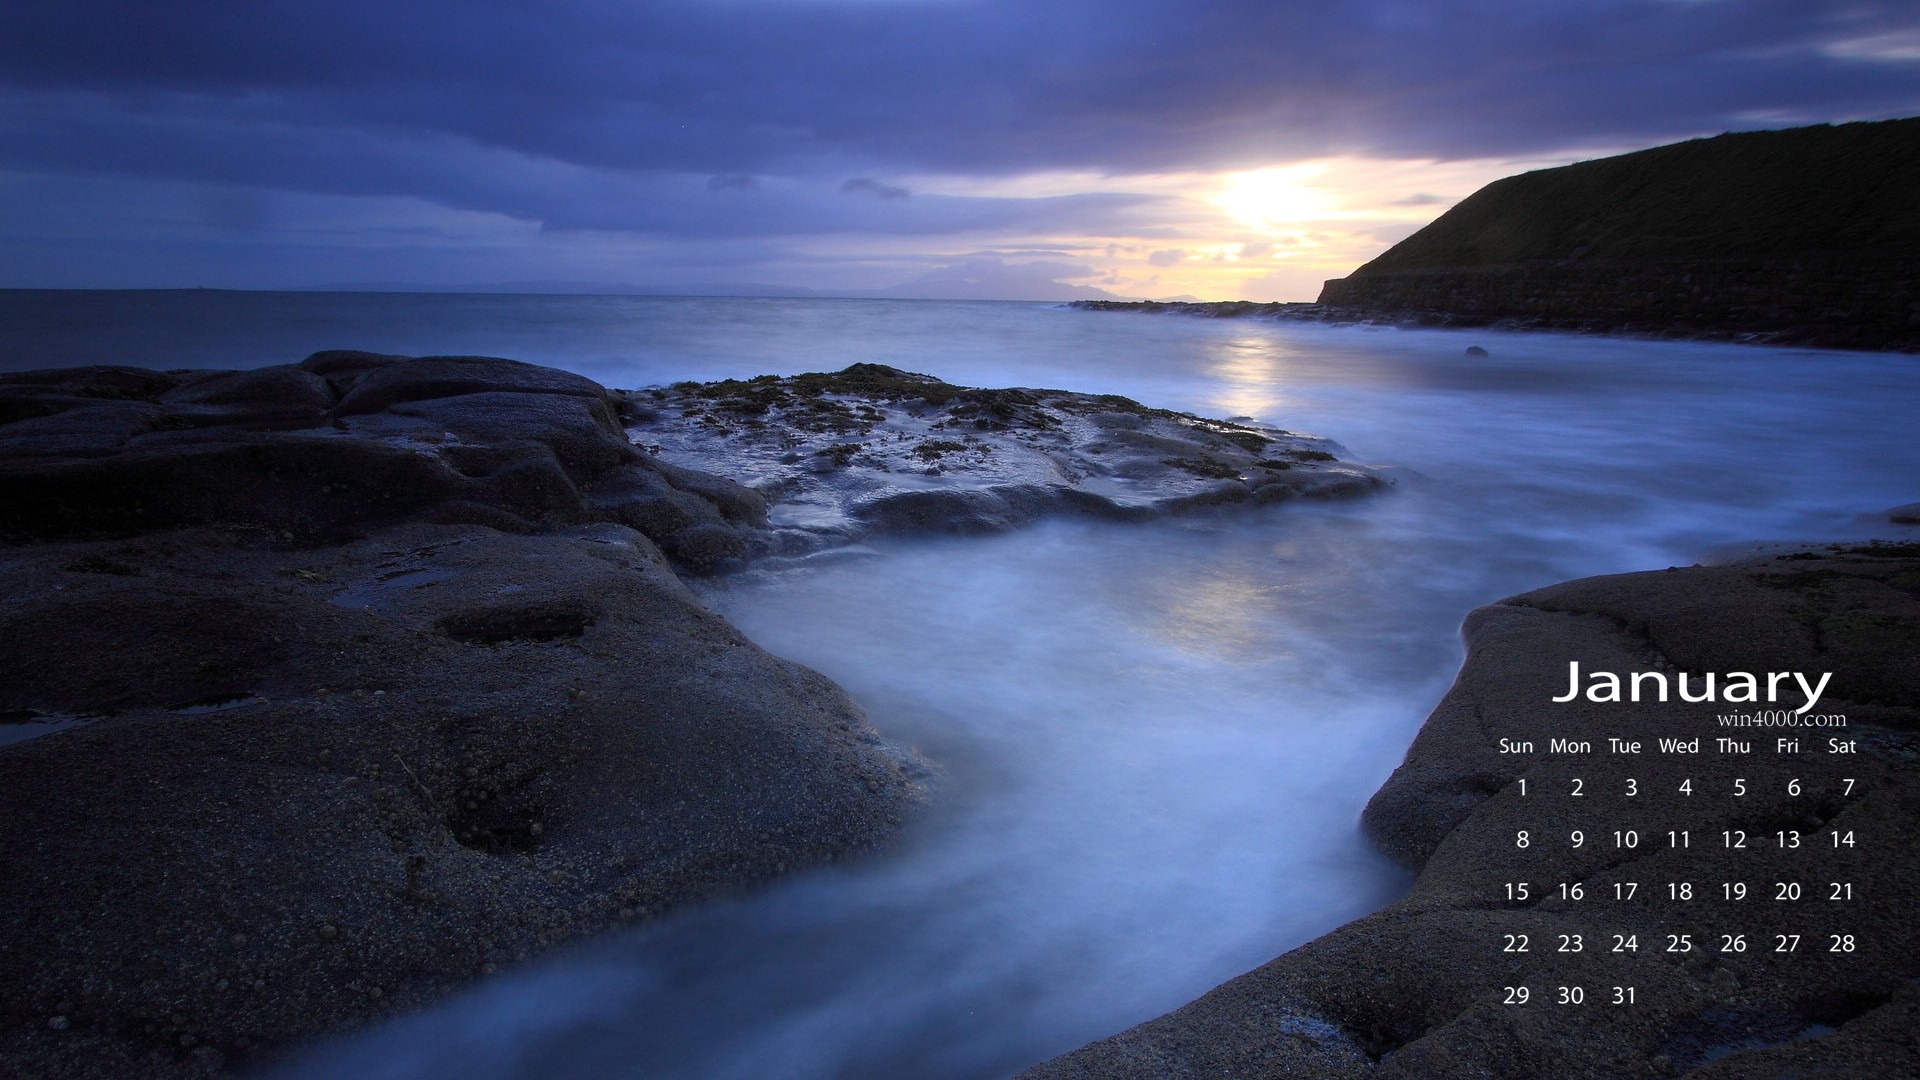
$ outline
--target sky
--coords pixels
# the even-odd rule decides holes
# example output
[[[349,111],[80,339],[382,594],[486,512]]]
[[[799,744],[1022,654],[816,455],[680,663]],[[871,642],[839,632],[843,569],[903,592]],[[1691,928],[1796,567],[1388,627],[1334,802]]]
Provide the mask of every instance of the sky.
[[[1040,299],[1095,297],[1303,300],[1502,175],[1726,131],[1920,115],[1920,3],[1810,0],[744,0],[544,0],[178,0],[168,3],[10,0],[0,8],[0,288],[308,288],[337,286]]]

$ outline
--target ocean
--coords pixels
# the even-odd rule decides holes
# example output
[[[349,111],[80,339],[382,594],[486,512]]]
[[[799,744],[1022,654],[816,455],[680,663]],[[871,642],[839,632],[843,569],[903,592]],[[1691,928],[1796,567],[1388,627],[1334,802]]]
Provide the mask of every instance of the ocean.
[[[1090,312],[1027,303],[175,291],[110,293],[0,292],[0,370],[120,362],[165,368],[266,366],[332,347],[414,354],[482,353],[559,366],[619,388],[882,363],[974,386],[1041,386],[1131,396],[1147,404],[1326,435],[1395,480],[1379,495],[1128,525],[1068,518],[989,538],[899,538],[801,568],[750,571],[699,585],[707,601],[767,649],[821,670],[851,691],[885,738],[914,747],[938,766],[934,798],[893,851],[792,876],[768,889],[576,945],[467,989],[427,1011],[315,1048],[284,1067],[290,1077],[993,1077],[1145,1020],[1403,893],[1409,879],[1368,847],[1356,822],[1459,667],[1459,622],[1476,605],[1568,578],[1729,558],[1771,543],[1894,535],[1884,508],[1920,499],[1920,357],[1480,330],[1410,330]]]

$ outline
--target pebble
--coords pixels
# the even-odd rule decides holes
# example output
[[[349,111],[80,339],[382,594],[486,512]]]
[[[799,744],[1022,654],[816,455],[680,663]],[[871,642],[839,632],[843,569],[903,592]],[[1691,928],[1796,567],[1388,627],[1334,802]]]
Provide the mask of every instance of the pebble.
[[[47,1025],[51,1030],[58,1031],[66,1031],[69,1027],[69,1017],[62,1015],[59,1015],[48,1018]]]

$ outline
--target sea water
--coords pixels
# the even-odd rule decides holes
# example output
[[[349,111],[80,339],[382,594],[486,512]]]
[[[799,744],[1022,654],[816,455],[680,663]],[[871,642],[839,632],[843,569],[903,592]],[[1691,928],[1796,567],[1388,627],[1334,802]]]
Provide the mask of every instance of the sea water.
[[[504,355],[568,368],[617,387],[884,363],[975,386],[1027,385],[1124,394],[1156,406],[1258,421],[1338,439],[1353,459],[1385,467],[1395,485],[1373,496],[1129,525],[1066,518],[996,537],[897,539],[805,567],[744,573],[701,586],[707,600],[766,648],[819,669],[850,690],[885,738],[916,749],[937,767],[931,799],[894,849],[583,943],[476,985],[429,1010],[322,1046],[286,1065],[288,1075],[403,1077],[986,1077],[1004,1074],[1175,1007],[1217,983],[1399,896],[1408,879],[1367,847],[1356,820],[1458,668],[1460,619],[1474,606],[1566,578],[1724,558],[1766,542],[1896,534],[1878,510],[1920,498],[1919,361],[1900,356],[1480,331],[1420,331],[1083,312],[1048,305],[877,301],[191,293],[0,294],[0,365],[133,362],[163,367],[233,367],[288,362],[320,348]]]

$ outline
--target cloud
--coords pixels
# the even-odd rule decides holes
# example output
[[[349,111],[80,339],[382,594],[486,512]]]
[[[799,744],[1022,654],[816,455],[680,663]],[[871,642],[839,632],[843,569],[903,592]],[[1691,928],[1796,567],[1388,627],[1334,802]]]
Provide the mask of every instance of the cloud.
[[[1088,266],[1053,262],[1010,263],[997,258],[972,257],[925,273],[883,291],[884,295],[910,298],[996,300],[1012,299],[1057,300],[1115,298],[1113,293],[1091,286],[1069,284],[1060,279],[1095,278],[1096,272]]]
[[[1351,0],[1318,6],[1257,0],[1085,0],[906,3],[555,0],[539,5],[478,5],[452,0],[287,0],[269,5],[220,0],[14,0],[0,7],[0,170],[30,176],[221,189],[193,213],[229,237],[300,236],[317,197],[417,201],[463,219],[528,223],[554,244],[684,244],[783,243],[792,238],[943,238],[920,249],[1050,249],[1075,239],[1156,260],[1232,240],[1192,233],[1192,210],[1144,181],[1342,156],[1440,163],[1548,157],[1796,121],[1883,117],[1920,112],[1920,8],[1894,0],[1744,0],[1740,3]],[[10,260],[67,264],[61,238],[18,233]],[[1098,189],[1018,195],[1020,177],[1099,177]],[[376,248],[391,234],[368,232],[336,240]],[[1447,201],[1419,193],[1397,203],[1411,209]],[[9,215],[32,220],[36,206],[14,203]],[[1401,192],[1450,182],[1409,178]]]
[[[1394,206],[1415,207],[1435,205],[1443,205],[1455,201],[1446,197],[1427,193],[1418,193],[1391,201],[1390,205]]]
[[[1905,113],[1920,105],[1920,84],[1907,45],[1920,30],[1920,10],[1888,0],[1780,0],[1676,5],[1665,0],[1543,5],[1531,0],[1370,0],[1306,7],[1255,0],[1201,0],[1174,8],[1147,0],[854,5],[743,0],[724,4],[613,4],[563,0],[529,9],[438,0],[247,5],[221,0],[182,0],[160,13],[145,3],[14,0],[0,14],[0,80],[18,89],[90,91],[102,107],[156,118],[218,106],[316,133],[343,128],[455,139],[587,167],[728,174],[813,174],[859,161],[899,170],[1008,174],[1052,167],[1130,171],[1248,166],[1339,152],[1450,157],[1513,155],[1573,144],[1644,143],[1727,128],[1755,109],[1810,111],[1834,118]]]
[[[1042,197],[907,195],[905,191],[862,178],[837,184],[827,177],[757,177],[596,168],[484,145],[455,137],[340,127],[313,129],[256,117],[242,104],[214,101],[140,118],[101,105],[97,94],[68,92],[0,93],[0,157],[19,171],[129,176],[238,185],[314,194],[419,197],[446,207],[504,214],[558,231],[610,230],[662,236],[719,237],[868,233],[908,236],[1031,230],[1131,231],[1164,200],[1154,196],[1099,193]]]
[[[911,193],[907,188],[884,184],[871,178],[861,177],[846,180],[838,189],[845,194],[857,194],[866,195],[879,200],[902,200],[910,197]]]
[[[1187,251],[1180,249],[1164,249],[1151,252],[1148,257],[1148,262],[1153,266],[1163,268],[1170,267],[1178,263],[1187,257]]]

